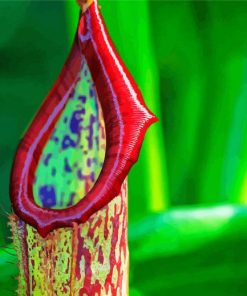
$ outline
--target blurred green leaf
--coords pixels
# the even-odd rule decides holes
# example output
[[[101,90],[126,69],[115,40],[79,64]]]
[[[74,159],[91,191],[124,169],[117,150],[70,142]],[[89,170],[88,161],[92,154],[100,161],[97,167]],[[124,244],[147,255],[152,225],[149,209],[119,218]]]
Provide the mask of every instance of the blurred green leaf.
[[[7,296],[11,296],[16,295],[17,283],[16,276],[17,278],[18,272],[17,263],[17,259],[15,251],[13,249],[13,245],[11,244],[6,247],[0,249],[0,281],[1,295]]]
[[[225,205],[220,207],[175,209],[163,214],[148,217],[134,225],[130,225],[129,236],[129,240],[131,260],[131,278],[130,283],[144,295],[198,295],[202,296],[211,295],[246,295],[247,285],[247,253],[245,252],[247,241],[246,229],[247,219],[247,209],[243,207],[234,207],[230,205]]]

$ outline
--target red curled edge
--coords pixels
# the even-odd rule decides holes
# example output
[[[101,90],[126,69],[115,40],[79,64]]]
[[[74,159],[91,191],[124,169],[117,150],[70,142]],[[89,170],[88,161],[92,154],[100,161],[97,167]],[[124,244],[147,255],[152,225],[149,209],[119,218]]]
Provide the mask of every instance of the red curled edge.
[[[153,123],[158,120],[146,107],[139,89],[117,53],[107,31],[97,5],[96,0],[80,18],[76,37],[70,54],[64,66],[58,79],[42,105],[30,127],[19,144],[12,170],[10,194],[14,211],[22,220],[36,228],[40,234],[44,237],[51,231],[57,228],[72,226],[73,222],[81,223],[86,221],[90,216],[108,203],[119,194],[121,186],[133,164],[137,161],[146,130]],[[91,73],[98,95],[100,103],[102,107],[105,124],[107,145],[105,159],[101,172],[94,186],[82,200],[70,208],[58,210],[41,208],[35,203],[32,190],[34,175],[42,150],[52,131],[67,101],[69,94],[74,86],[80,72],[83,56],[85,58]]]

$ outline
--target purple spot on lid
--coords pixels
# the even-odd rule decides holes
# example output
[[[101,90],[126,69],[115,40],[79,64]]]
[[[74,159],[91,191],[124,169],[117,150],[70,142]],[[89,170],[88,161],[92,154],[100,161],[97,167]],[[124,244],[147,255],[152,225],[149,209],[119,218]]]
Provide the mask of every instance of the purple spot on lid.
[[[93,87],[91,87],[90,90],[90,97],[95,97],[95,91]]]
[[[50,158],[51,158],[52,154],[53,153],[49,153],[44,157],[44,161],[43,162],[45,166],[48,166]]]
[[[87,161],[87,166],[90,167],[92,166],[90,165],[94,164],[92,163],[97,164],[97,159],[95,158],[88,158]]]
[[[56,143],[60,142],[59,141],[59,138],[55,136],[52,136],[51,139],[53,141]]]
[[[83,109],[73,112],[70,122],[70,129],[72,133],[79,134],[81,130],[81,128],[80,124],[83,120],[82,116],[81,115],[85,114],[85,110],[83,107]]]
[[[68,206],[72,206],[74,203],[74,198],[76,194],[73,192],[70,194],[70,199],[67,205]]]
[[[63,150],[69,147],[76,147],[76,142],[71,139],[68,135],[64,135],[66,136],[63,138],[62,144],[62,148]]]
[[[85,180],[85,177],[82,173],[80,169],[77,171],[77,175],[80,180]]]
[[[93,147],[93,125],[96,121],[96,117],[92,115],[90,117],[90,121],[88,129],[89,129],[89,134],[87,138],[88,142],[89,149],[92,149]]]
[[[99,150],[99,137],[97,137],[99,136],[95,137],[96,147],[97,145],[97,150]]]
[[[87,166],[90,167],[91,165],[91,159],[89,157],[87,160]]]
[[[91,181],[94,182],[95,180],[95,176],[94,172],[91,172],[90,175]]]
[[[86,96],[82,96],[82,95],[78,97],[78,101],[79,99],[83,104],[86,103]]]
[[[51,172],[52,176],[55,176],[56,174],[56,168],[53,167]]]
[[[91,174],[85,175],[83,174],[81,170],[78,170],[77,173],[78,178],[81,180],[85,180],[92,179],[90,180],[94,182],[95,178],[94,172],[89,173]]]
[[[39,196],[42,203],[43,207],[48,208],[50,208],[56,205],[56,197],[55,188],[53,186],[49,185],[44,185],[39,188]]]
[[[72,172],[72,170],[68,162],[68,158],[65,158],[64,161],[64,171],[68,172]]]

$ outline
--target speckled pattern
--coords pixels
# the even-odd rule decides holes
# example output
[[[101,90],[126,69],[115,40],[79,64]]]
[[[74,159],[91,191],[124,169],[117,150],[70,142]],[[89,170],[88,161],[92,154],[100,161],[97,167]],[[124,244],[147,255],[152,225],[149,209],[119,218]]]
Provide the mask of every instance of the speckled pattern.
[[[127,184],[125,181],[121,188],[121,193],[103,208],[91,216],[87,222],[80,224],[74,223],[72,228],[62,228],[54,230],[45,238],[41,237],[36,229],[22,221],[14,214],[10,216],[10,223],[12,230],[15,248],[17,250],[19,265],[19,275],[18,296],[49,296],[53,295],[62,296],[128,296],[128,266],[129,258],[127,240]]]
[[[119,194],[105,206],[96,212],[84,223],[73,222],[71,226],[57,229],[49,233],[44,239],[35,228],[23,221],[14,214],[10,216],[10,222],[14,245],[18,255],[19,271],[19,283],[17,293],[21,296],[48,296],[53,295],[62,296],[126,296],[128,292],[128,262],[129,258],[127,240],[127,182],[124,181]],[[86,64],[84,62],[79,78],[56,125],[54,130],[43,150],[36,172],[35,182],[33,188],[36,203],[46,208],[66,208],[79,201],[92,187],[100,172],[104,158],[106,141],[105,136],[105,130],[102,112],[99,105],[92,80]]]
[[[103,164],[105,151],[105,131],[102,113],[92,79],[86,63],[84,60],[79,78],[57,123],[53,132],[43,150],[36,170],[33,188],[35,202],[42,207],[58,209],[66,208],[75,204],[89,191],[95,182],[101,170]]]

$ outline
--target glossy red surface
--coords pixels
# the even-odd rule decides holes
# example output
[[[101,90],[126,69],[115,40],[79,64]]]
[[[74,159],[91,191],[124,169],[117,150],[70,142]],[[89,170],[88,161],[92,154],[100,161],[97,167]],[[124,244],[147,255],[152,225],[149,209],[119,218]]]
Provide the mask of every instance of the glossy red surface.
[[[84,222],[94,213],[119,194],[120,188],[132,165],[137,161],[146,130],[157,119],[146,107],[139,89],[118,55],[108,34],[100,12],[95,1],[90,7],[85,14],[81,15],[78,27],[78,33],[75,39],[72,50],[65,64],[59,77],[18,147],[13,167],[11,181],[11,198],[14,211],[21,219],[37,228],[41,235],[45,236],[52,230],[59,227],[72,226],[73,222]],[[69,94],[77,80],[83,56],[84,56],[91,72],[102,108],[105,122],[107,143],[105,161],[98,179],[94,186],[80,202],[70,208],[59,210],[41,208],[35,204],[32,190],[34,174],[43,148],[53,129],[55,124],[65,105]]]

